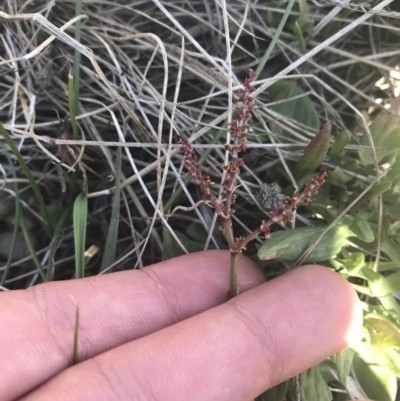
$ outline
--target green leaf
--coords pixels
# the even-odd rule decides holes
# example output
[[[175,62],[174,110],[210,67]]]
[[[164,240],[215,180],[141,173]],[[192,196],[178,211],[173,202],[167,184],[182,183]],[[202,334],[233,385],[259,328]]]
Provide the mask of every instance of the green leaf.
[[[185,254],[185,253],[172,236],[168,229],[164,229],[163,233],[164,235],[164,244],[168,257],[174,257],[179,256]],[[174,230],[176,237],[180,240],[182,244],[189,253],[192,253],[202,251],[204,248],[204,241],[199,242],[191,239],[183,233],[178,231]]]
[[[299,0],[299,10],[301,14],[311,14],[311,11],[309,6],[307,2],[307,0]]]
[[[390,181],[381,181],[374,186],[370,192],[371,201],[377,199],[377,197],[390,189],[392,185],[392,182]]]
[[[88,209],[88,202],[87,197],[85,193],[81,193],[76,199],[74,203],[73,215],[74,233],[75,252],[76,274],[76,278],[84,278],[84,260],[86,236],[87,219]]]
[[[370,337],[370,341],[373,346],[380,348],[400,348],[400,328],[396,326],[393,322],[385,318],[384,316],[376,314],[367,314],[364,319],[364,327],[368,330]]]
[[[305,47],[305,45],[304,41],[303,34],[308,33],[313,29],[314,25],[314,20],[309,16],[311,15],[302,15],[297,18],[297,19],[294,26],[294,32],[299,39],[298,33],[299,34],[300,34],[303,39],[302,41]],[[304,53],[302,52],[302,54],[306,54]]]
[[[360,342],[353,347],[359,354],[363,356],[369,360],[373,363],[375,363],[393,374],[400,379],[400,357],[399,352],[391,348],[378,348],[368,343],[362,343]]]
[[[369,127],[376,150],[378,161],[381,161],[384,157],[400,148],[400,128],[397,127],[400,120],[399,116],[397,116],[383,109],[375,118]],[[371,149],[362,149],[358,151],[361,162],[365,165],[374,164],[373,155]],[[366,135],[364,135],[364,144],[371,146]]]
[[[301,15],[297,18],[295,25],[297,25],[300,30],[301,33],[308,33],[313,29],[314,25],[314,19],[312,18],[310,8],[307,2],[307,0],[299,0],[299,10]]]
[[[382,231],[382,238],[381,247],[382,251],[386,253],[388,257],[400,267],[400,252],[399,245],[394,241],[394,237],[390,237],[387,235],[387,231],[385,227],[384,227]]]
[[[69,107],[71,124],[73,132],[73,138],[76,140],[80,139],[79,136],[79,132],[77,123],[76,118],[76,113],[80,112],[78,111],[79,104],[79,86],[74,85],[74,81],[79,81],[79,73],[78,76],[74,79],[72,75],[68,75],[68,93]],[[75,92],[76,88],[78,91],[78,97]]]
[[[314,105],[312,101],[306,96],[298,98],[294,100],[290,100],[290,98],[300,96],[304,94],[303,90],[295,83],[283,80],[277,82],[270,87],[268,91],[271,101],[275,102],[276,101],[287,100],[286,102],[273,106],[272,109],[278,113],[299,123],[307,127],[312,131],[318,131],[320,126],[319,117]],[[271,130],[286,137],[290,137],[291,135],[275,124],[271,124]]]
[[[174,243],[175,242],[169,230],[166,226],[163,226],[163,244],[164,250],[166,253],[168,259],[172,259],[173,258],[180,255],[182,253],[176,254],[175,253],[176,247]]]
[[[43,228],[48,236],[51,237],[53,228],[51,224],[51,220],[49,216],[48,210],[40,190],[35,179],[31,173],[30,170],[23,157],[14,143],[10,136],[1,123],[0,124],[0,133],[4,138],[13,153],[17,159],[27,177],[40,206],[41,213],[46,221],[47,225],[44,223]]]
[[[351,223],[349,227],[356,235],[361,240],[369,243],[374,241],[375,237],[374,233],[371,228],[368,222],[359,218],[354,218],[352,223]]]
[[[391,261],[386,262],[384,261],[380,261],[379,260],[377,272],[381,272],[389,270],[392,270],[398,267],[399,266],[395,263]],[[372,269],[374,268],[375,262],[369,262],[365,264],[367,268]]]
[[[345,269],[349,276],[361,278],[368,281],[368,284],[371,285],[374,283],[380,283],[383,277],[372,269],[367,267],[366,265],[362,266],[361,269],[348,270],[346,269],[346,265],[343,264],[343,268]],[[369,288],[368,295],[372,296],[371,291]]]
[[[309,401],[331,401],[333,397],[328,385],[324,380],[319,370],[319,366],[315,366],[300,374],[301,399]]]
[[[397,222],[392,223],[388,228],[387,232],[389,236],[398,236],[400,233],[400,221],[395,221]]]
[[[302,29],[299,25],[297,21],[296,21],[293,27],[293,30],[298,40],[301,54],[306,54],[307,50],[306,45],[302,31]],[[299,19],[301,18],[300,16]]]
[[[386,178],[386,179],[391,181],[396,182],[399,180],[400,180],[400,157],[398,154],[392,166],[391,170],[387,173]]]
[[[330,150],[330,157],[331,161],[337,161],[337,160],[341,155],[345,147],[346,146],[347,146],[351,139],[351,135],[349,131],[345,130],[345,131],[340,132],[333,143]]]
[[[378,297],[383,297],[390,294],[394,292],[400,292],[400,272],[396,272],[386,277],[381,276],[380,280],[376,282],[370,282],[369,285],[372,295]]]
[[[348,348],[336,354],[335,353],[334,359],[336,364],[336,368],[338,373],[338,377],[341,384],[345,387],[346,387],[346,381],[348,376],[349,376],[352,365],[353,359],[355,352],[352,348]]]
[[[24,236],[25,241],[35,265],[43,280],[44,281],[46,281],[46,275],[37,254],[31,239],[31,234],[28,229],[25,220],[23,209],[21,209],[19,222]]]
[[[313,243],[315,243],[327,227],[304,227],[299,229],[277,231],[273,233],[269,239],[266,239],[258,251],[258,256],[260,260],[268,260],[275,259],[282,262],[295,262]],[[325,234],[313,250],[303,262],[317,262],[329,259],[335,256],[341,250],[345,243],[346,238],[354,235],[348,227],[343,225],[336,225]]]
[[[384,316],[371,313],[364,318],[364,327],[368,330],[370,337],[371,344],[379,348],[400,348],[400,329],[392,322],[384,317]]]
[[[353,178],[352,177],[344,173],[343,169],[341,167],[337,166],[334,168],[335,169],[328,172],[326,182],[330,184],[335,185],[342,188],[345,188],[345,184],[346,182],[351,180]]]
[[[397,377],[379,365],[366,355],[357,353],[354,358],[353,364],[355,375],[362,388],[369,398],[372,399],[382,401],[395,401],[397,389]]]
[[[186,235],[195,241],[205,243],[206,240],[208,235],[204,228],[201,224],[195,222],[190,224],[186,230]]]
[[[331,125],[328,121],[309,143],[304,149],[304,153],[299,160],[296,166],[295,173],[295,177],[298,179],[303,177],[314,172],[321,164],[325,157],[328,151],[330,142]]]
[[[349,274],[353,273],[353,274],[358,272],[364,265],[365,267],[365,258],[364,253],[360,252],[354,252],[349,255],[344,259],[340,260],[340,261],[349,273]]]

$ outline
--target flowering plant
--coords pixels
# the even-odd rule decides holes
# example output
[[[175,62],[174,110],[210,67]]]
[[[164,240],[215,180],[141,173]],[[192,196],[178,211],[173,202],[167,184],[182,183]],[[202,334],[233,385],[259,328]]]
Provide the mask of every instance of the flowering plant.
[[[232,217],[234,211],[231,206],[235,203],[237,195],[235,191],[240,170],[244,163],[238,154],[246,151],[247,134],[252,130],[248,124],[254,104],[254,98],[250,95],[256,88],[251,84],[256,74],[249,68],[247,77],[239,93],[239,99],[235,107],[234,118],[227,128],[233,139],[233,144],[226,143],[224,149],[229,152],[229,163],[223,166],[225,174],[222,184],[222,199],[218,199],[210,189],[214,184],[208,176],[202,173],[198,164],[196,153],[187,139],[181,140],[181,151],[184,155],[184,161],[188,170],[188,174],[199,186],[203,194],[202,199],[213,207],[221,222],[221,228],[226,238],[231,255],[230,270],[230,285],[229,298],[238,295],[239,291],[237,283],[238,255],[246,248],[247,244],[258,236],[263,234],[267,239],[270,235],[270,228],[272,224],[285,224],[292,221],[293,212],[297,209],[302,201],[307,205],[312,195],[317,193],[320,187],[324,184],[326,176],[325,172],[318,174],[312,178],[310,183],[302,184],[302,192],[296,191],[292,197],[285,197],[282,210],[273,210],[268,220],[262,221],[259,227],[245,237],[235,237],[233,232]]]

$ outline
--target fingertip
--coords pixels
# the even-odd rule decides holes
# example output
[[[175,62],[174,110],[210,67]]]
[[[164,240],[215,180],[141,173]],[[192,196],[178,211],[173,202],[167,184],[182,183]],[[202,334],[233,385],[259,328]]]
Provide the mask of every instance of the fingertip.
[[[363,312],[361,303],[356,292],[350,283],[339,274],[326,267],[319,265],[306,265],[299,268],[304,271],[303,277],[311,281],[309,285],[319,286],[320,290],[323,294],[323,298],[328,305],[331,312],[330,318],[337,321],[337,329],[341,331],[341,343],[337,345],[342,349],[347,347],[359,339],[363,322]]]

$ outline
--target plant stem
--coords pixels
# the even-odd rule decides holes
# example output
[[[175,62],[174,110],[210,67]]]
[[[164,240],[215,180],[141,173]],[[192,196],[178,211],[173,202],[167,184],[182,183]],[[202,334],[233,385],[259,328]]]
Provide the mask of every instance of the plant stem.
[[[230,265],[230,282],[229,299],[230,299],[238,295],[238,286],[237,282],[238,268],[238,252],[231,252]]]

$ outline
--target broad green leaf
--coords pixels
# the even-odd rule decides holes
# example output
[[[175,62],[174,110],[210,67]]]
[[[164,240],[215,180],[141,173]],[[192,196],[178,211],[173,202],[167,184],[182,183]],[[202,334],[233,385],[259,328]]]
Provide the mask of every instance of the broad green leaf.
[[[354,358],[353,366],[356,377],[362,388],[369,398],[372,399],[382,401],[395,401],[397,389],[397,379],[395,375],[376,363],[366,355],[357,353]]]
[[[167,229],[163,229],[164,240],[164,244],[168,257],[174,257],[179,256],[185,254],[183,250],[172,236]],[[182,244],[189,253],[192,253],[204,250],[204,241],[195,241],[191,239],[183,233],[178,231],[174,230],[176,237],[180,240]]]
[[[346,269],[348,271],[352,273],[355,273],[359,271],[365,264],[365,258],[364,253],[360,252],[354,252],[349,255],[344,259],[340,260],[340,261]]]
[[[372,295],[378,297],[382,297],[390,294],[394,292],[400,292],[400,272],[396,272],[386,277],[381,276],[381,279],[377,282],[370,282],[369,284]]]
[[[324,380],[319,370],[319,366],[315,366],[300,374],[301,394],[301,399],[309,401],[332,401],[332,394],[327,384]]]
[[[395,221],[397,222],[392,223],[388,228],[387,232],[389,236],[399,236],[400,238],[400,221]]]
[[[350,270],[346,270],[349,276],[361,278],[368,281],[368,284],[376,283],[380,283],[382,281],[383,277],[372,269],[364,265],[359,269]],[[372,290],[368,291],[369,295],[371,295],[371,291]],[[344,268],[346,268],[344,264]]]
[[[379,261],[377,271],[380,272],[386,271],[388,270],[392,270],[398,267],[399,266],[395,263],[391,261],[387,262],[383,261]],[[366,267],[369,269],[373,269],[375,265],[375,262],[368,262],[367,264],[366,262]]]
[[[206,240],[208,235],[204,228],[201,224],[195,222],[190,224],[186,230],[186,235],[192,239],[199,242],[205,243]]]
[[[373,314],[367,314],[364,319],[364,327],[368,330],[370,337],[370,341],[373,346],[380,348],[400,348],[400,328],[398,327],[392,322],[381,315]]]
[[[384,142],[383,146],[383,150],[382,152],[383,156],[387,156],[387,155],[395,153],[394,156],[396,156],[396,153],[399,151],[400,147],[400,127],[398,126],[390,132]]]
[[[307,2],[307,0],[299,0],[299,10],[301,15],[298,17],[295,24],[298,26],[302,34],[304,33],[308,33],[313,29],[314,25],[314,19],[312,18],[310,8]]]
[[[388,255],[391,260],[397,264],[397,267],[400,267],[400,248],[396,241],[394,241],[394,238],[387,235],[387,231],[385,226],[382,231],[382,236],[381,249]]]
[[[273,233],[269,239],[266,239],[258,251],[258,256],[260,260],[268,260],[275,259],[282,262],[294,262],[319,238],[324,231],[326,227],[304,227],[299,229],[277,231]],[[354,235],[348,227],[343,225],[337,225],[328,231],[322,238],[313,250],[303,262],[317,262],[329,259],[339,253],[344,245],[347,238]]]
[[[284,116],[294,120],[313,131],[317,132],[320,126],[319,117],[314,105],[312,101],[306,96],[291,100],[289,98],[300,96],[305,93],[296,83],[282,80],[272,85],[268,90],[271,101],[275,101],[288,100],[285,102],[278,105],[272,106],[272,109],[278,113]],[[271,124],[272,131],[282,134],[286,136],[292,136],[288,133],[285,133],[281,128],[274,124]]]
[[[345,183],[353,178],[345,173],[341,167],[337,166],[333,170],[329,171],[327,177],[326,182],[330,184],[335,185],[342,188],[345,188]]]
[[[378,161],[381,161],[387,154],[399,149],[400,145],[400,140],[398,124],[400,120],[399,116],[397,116],[383,109],[375,118],[369,127],[376,150]],[[361,162],[365,165],[374,164],[373,155],[371,149],[362,149],[358,151]],[[366,135],[364,135],[364,144],[370,146],[370,144]]]
[[[360,240],[367,242],[373,242],[375,238],[375,236],[368,222],[364,220],[358,218],[354,218],[352,222],[349,226],[349,227]]]
[[[337,215],[337,212],[329,208],[328,209],[326,204],[322,204],[311,202],[308,208],[314,212],[315,213],[319,214],[328,222],[332,222]]]
[[[362,343],[360,342],[354,346],[355,350],[366,359],[370,360],[393,374],[400,379],[400,356],[399,352],[391,348],[378,348],[368,343]]]
[[[338,377],[341,384],[345,387],[346,387],[346,380],[350,373],[351,368],[355,351],[354,350],[350,348],[346,348],[346,349],[338,353],[334,356],[334,359],[336,364],[336,368],[338,373]]]
[[[340,132],[333,143],[330,150],[330,157],[331,161],[335,160],[336,161],[341,155],[345,147],[346,146],[347,146],[351,139],[351,135],[349,131],[345,130],[345,131]]]
[[[326,155],[328,151],[330,142],[331,125],[328,121],[309,143],[304,149],[304,152],[297,163],[295,171],[295,177],[298,179],[302,178],[307,175],[312,173],[320,166]]]
[[[84,260],[86,236],[87,219],[88,209],[88,201],[87,197],[85,193],[81,193],[76,199],[74,203],[73,216],[74,232],[74,236],[75,250],[76,278],[84,278]]]
[[[311,11],[309,6],[307,0],[299,0],[299,10],[301,14],[311,14]]]
[[[400,158],[399,154],[398,154],[392,166],[391,170],[387,173],[386,178],[386,179],[391,181],[396,182],[399,180],[400,180]]]
[[[392,185],[392,182],[390,181],[381,181],[374,186],[370,192],[370,194],[371,200],[375,200],[377,197],[390,189]]]

